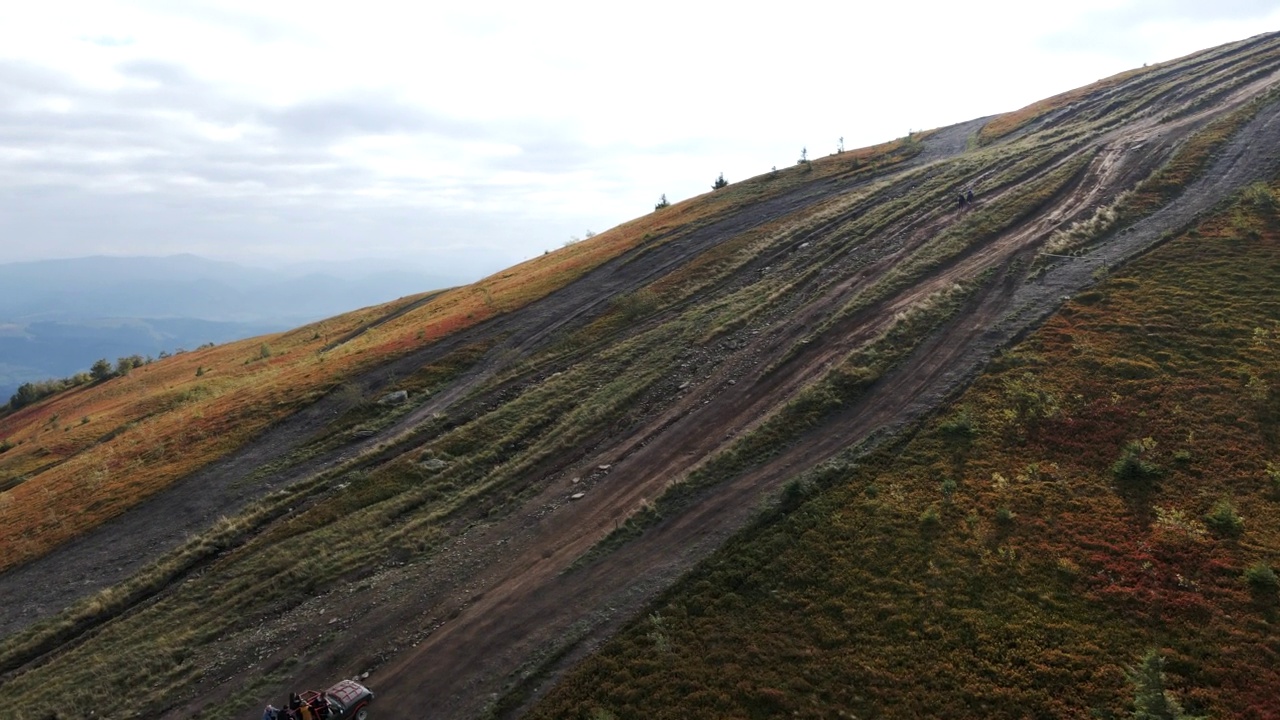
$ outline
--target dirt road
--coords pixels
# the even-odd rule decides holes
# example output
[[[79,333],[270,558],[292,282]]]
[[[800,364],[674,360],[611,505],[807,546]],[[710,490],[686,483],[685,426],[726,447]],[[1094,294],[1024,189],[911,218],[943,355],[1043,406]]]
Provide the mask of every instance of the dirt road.
[[[566,574],[563,569],[645,498],[654,498],[668,479],[682,475],[727,443],[726,431],[753,423],[762,392],[757,378],[739,376],[704,409],[683,407],[678,421],[663,418],[663,438],[622,457],[605,453],[587,462],[612,464],[609,476],[581,503],[563,503],[566,487],[552,487],[529,505],[557,508],[532,527],[485,527],[480,538],[511,537],[510,542],[477,553],[476,571],[460,583],[472,591],[445,614],[454,616],[376,674],[381,701],[394,705],[422,697],[434,697],[432,718],[475,718],[529,661],[548,655],[547,648],[568,642],[570,647],[541,684],[546,684],[675,579],[717,547],[791,477],[855,444],[920,417],[963,386],[996,351],[1039,323],[1068,296],[1092,285],[1097,267],[1115,265],[1155,245],[1165,233],[1178,230],[1249,182],[1280,174],[1280,115],[1274,107],[1260,115],[1223,151],[1203,179],[1189,188],[1181,201],[1158,212],[1083,258],[1058,263],[1040,280],[1012,285],[1003,276],[989,284],[968,310],[917,351],[908,362],[876,386],[863,401],[771,463],[705,495],[680,516],[669,518],[595,567]],[[990,267],[1004,267],[1015,255],[1033,248],[1046,230],[1033,225],[960,262],[914,292]],[[1057,201],[1062,212],[1097,188],[1097,176]],[[522,548],[510,555],[505,547]]]

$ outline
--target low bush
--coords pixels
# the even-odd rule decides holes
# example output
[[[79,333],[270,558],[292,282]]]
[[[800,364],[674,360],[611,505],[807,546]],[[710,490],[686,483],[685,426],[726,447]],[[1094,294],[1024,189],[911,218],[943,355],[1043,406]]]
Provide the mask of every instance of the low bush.
[[[967,444],[975,438],[978,432],[977,424],[967,407],[963,407],[960,411],[940,425],[939,429],[941,433],[948,441],[958,444]]]
[[[1237,512],[1233,503],[1227,497],[1219,500],[1205,516],[1205,523],[1218,535],[1228,537],[1238,536],[1243,531],[1243,521]]]
[[[1261,560],[1250,565],[1243,573],[1243,579],[1254,592],[1265,594],[1273,594],[1280,590],[1280,580],[1270,565]]]
[[[814,493],[814,489],[812,485],[800,479],[794,479],[785,484],[782,492],[780,509],[786,513],[798,507],[809,497]]]
[[[1155,442],[1150,438],[1137,441],[1132,441],[1126,444],[1119,459],[1115,461],[1111,468],[1112,475],[1118,482],[1129,485],[1150,483],[1159,477],[1162,473],[1162,469],[1157,465],[1146,460],[1143,455],[1155,448]]]
[[[926,531],[934,531],[941,525],[941,517],[936,507],[929,507],[921,513],[919,520],[922,528]]]
[[[995,518],[998,523],[1005,526],[1012,524],[1015,515],[1008,506],[1002,506],[997,509]]]
[[[1129,669],[1127,674],[1134,687],[1133,712],[1131,716],[1135,720],[1199,720],[1196,716],[1185,713],[1181,705],[1174,695],[1165,688],[1165,660],[1157,650],[1149,650],[1138,667]]]

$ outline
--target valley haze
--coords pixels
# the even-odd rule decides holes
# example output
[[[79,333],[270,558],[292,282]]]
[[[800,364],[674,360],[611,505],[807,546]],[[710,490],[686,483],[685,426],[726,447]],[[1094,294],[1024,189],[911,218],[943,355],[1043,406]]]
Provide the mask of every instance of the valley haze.
[[[23,383],[66,377],[89,369],[93,361],[137,355],[149,357],[291,329],[301,324],[424,291],[465,284],[481,276],[436,272],[409,261],[354,260],[340,263],[320,262],[281,268],[252,267],[185,255],[162,257],[96,257],[0,264],[0,399],[6,399]]]

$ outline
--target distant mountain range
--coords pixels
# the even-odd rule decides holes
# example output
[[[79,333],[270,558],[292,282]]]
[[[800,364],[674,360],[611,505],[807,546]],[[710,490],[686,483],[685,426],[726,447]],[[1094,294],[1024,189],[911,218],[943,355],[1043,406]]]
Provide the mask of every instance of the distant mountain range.
[[[146,356],[284,330],[307,322],[407,295],[468,282],[476,278],[398,269],[389,262],[372,260],[343,263],[314,263],[281,269],[257,268],[185,254],[163,257],[95,257],[0,264],[0,405],[23,383],[84,372],[98,358],[114,359],[135,354]]]

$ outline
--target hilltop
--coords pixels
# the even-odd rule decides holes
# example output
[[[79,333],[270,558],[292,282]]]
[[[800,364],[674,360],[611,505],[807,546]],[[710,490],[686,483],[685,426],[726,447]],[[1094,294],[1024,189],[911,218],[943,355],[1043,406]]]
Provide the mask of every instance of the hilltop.
[[[285,330],[348,310],[427,290],[462,284],[480,275],[430,273],[373,261],[352,261],[343,266],[321,263],[270,270],[186,255],[163,257],[90,257],[0,264],[0,400],[9,398],[21,385],[68,377],[88,370],[97,359],[158,355]]]
[[[1280,36],[1266,35],[1122,74],[1022,109],[772,171],[673,205],[462,288],[406,298],[282,333],[182,354],[0,417],[0,629],[0,673],[21,717],[60,717],[91,704],[101,717],[246,717],[289,690],[366,672],[387,717],[427,702],[432,717],[690,717],[983,715],[1122,716],[1135,693],[1127,672],[1150,648],[1166,658],[1169,686],[1190,710],[1222,716],[1274,715],[1280,680],[1271,668],[1277,600],[1280,382]]]

